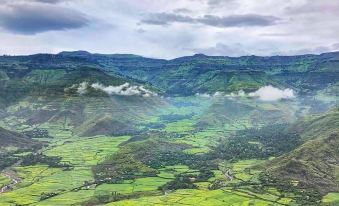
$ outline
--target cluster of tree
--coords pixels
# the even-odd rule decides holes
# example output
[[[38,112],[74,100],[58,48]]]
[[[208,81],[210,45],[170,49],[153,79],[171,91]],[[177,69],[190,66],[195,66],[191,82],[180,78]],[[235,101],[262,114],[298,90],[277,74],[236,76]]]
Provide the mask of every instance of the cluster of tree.
[[[110,157],[103,162],[97,165],[92,168],[96,183],[100,184],[101,183],[119,183],[126,179],[134,179],[138,177],[147,176],[155,176],[158,172],[154,169],[146,166],[136,159],[135,160],[134,156],[123,151],[120,151]]]
[[[13,156],[9,154],[0,154],[0,172],[3,169],[12,165],[19,160],[18,159],[18,158]]]
[[[234,160],[256,158],[267,158],[271,156],[278,156],[294,149],[302,143],[301,140],[300,135],[296,132],[288,130],[288,124],[275,124],[264,127],[258,129],[256,128],[247,129],[239,131],[233,136],[227,139],[223,139],[213,150],[210,154],[213,158],[219,158],[229,160]]]
[[[189,114],[185,115],[175,114],[172,113],[170,114],[160,116],[160,120],[164,122],[172,122],[181,120],[186,119],[191,119],[194,115],[194,113]]]
[[[43,192],[44,193],[41,193],[40,197],[40,201],[42,201],[53,197],[58,195],[58,193],[54,192],[47,193]]]
[[[152,129],[159,129],[160,130],[165,128],[167,126],[165,124],[157,122],[153,122],[149,123],[145,125],[147,127],[145,128]]]
[[[49,167],[62,168],[70,169],[71,167],[71,165],[64,163],[60,163],[61,159],[60,157],[52,156],[47,156],[40,153],[37,154],[33,153],[34,154],[30,154],[23,157],[22,160],[21,164],[22,166],[26,166],[40,164],[45,164],[49,166]]]
[[[213,172],[211,170],[203,169],[199,171],[199,173],[196,178],[196,181],[201,182],[207,181],[211,178],[215,176]]]
[[[195,180],[195,176],[193,175],[185,175],[181,174],[181,175],[176,176],[175,179],[169,182],[164,185],[159,187],[159,190],[165,191],[169,190],[186,189],[195,189],[198,187],[194,184]]]
[[[101,163],[93,167],[94,176],[97,183],[107,182],[110,183],[118,183],[126,179],[133,179],[144,176],[154,176],[158,173],[157,169],[167,166],[176,165],[178,164],[187,165],[192,169],[197,169],[202,171],[199,177],[195,178],[204,179],[202,177],[212,175],[205,170],[217,169],[217,162],[210,160],[208,155],[202,155],[188,154],[182,151],[189,147],[186,145],[157,140],[145,140],[141,141],[131,142],[121,147],[120,150],[113,155],[109,157]]]
[[[291,181],[277,177],[267,173],[261,173],[259,176],[259,180],[261,184],[257,186],[257,190],[264,189],[270,187],[276,187],[281,194],[285,194],[287,193],[292,194],[296,197],[294,199],[296,200],[298,204],[303,205],[316,205],[320,203],[322,198],[322,195],[318,192],[314,190],[311,188],[304,188],[301,186],[297,186],[293,185]]]
[[[104,191],[100,191],[100,194],[96,193],[95,195],[95,199],[96,199],[98,203],[107,203],[116,201],[124,199],[125,196],[120,193],[116,192],[117,191],[112,192]]]
[[[214,190],[222,188],[226,186],[227,184],[227,182],[225,180],[221,179],[217,179],[213,181],[208,187],[209,190]]]
[[[200,170],[198,175],[190,174],[182,174],[176,175],[176,177],[171,181],[162,186],[159,187],[159,190],[161,190],[164,192],[168,190],[187,189],[194,189],[198,187],[193,183],[199,182],[203,182],[207,181],[212,177],[214,177],[214,173],[212,171],[203,169],[201,170]]]
[[[32,138],[50,138],[48,130],[44,129],[42,129],[36,128],[36,129],[29,131],[27,131],[23,132],[24,135],[29,137]]]

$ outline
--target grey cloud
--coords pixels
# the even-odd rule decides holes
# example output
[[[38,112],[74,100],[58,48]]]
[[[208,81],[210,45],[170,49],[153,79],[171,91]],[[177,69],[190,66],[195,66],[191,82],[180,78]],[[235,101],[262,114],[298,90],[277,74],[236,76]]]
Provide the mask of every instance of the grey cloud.
[[[58,3],[66,0],[31,0],[31,1],[44,3],[48,3],[53,4]]]
[[[292,35],[289,33],[276,33],[272,32],[274,33],[261,33],[260,36],[269,37],[284,37]]]
[[[136,29],[136,32],[139,33],[145,33],[147,31],[141,28],[138,29]]]
[[[194,23],[195,19],[191,17],[177,14],[169,13],[156,13],[148,15],[145,19],[140,20],[142,21],[140,22],[146,24],[159,25],[169,25],[174,22],[189,23]]]
[[[157,25],[161,25],[166,26],[172,23],[183,23],[198,24],[202,24],[217,27],[236,27],[259,26],[268,26],[276,24],[279,18],[272,16],[267,16],[255,14],[233,15],[229,16],[225,16],[221,17],[213,15],[207,15],[200,17],[195,18],[193,17],[170,13],[155,13],[149,15],[145,18],[141,20],[141,23],[148,24]]]
[[[79,28],[83,27],[89,23],[89,19],[84,14],[71,9],[60,7],[56,5],[44,4],[13,4],[9,5],[0,7],[0,26],[9,31],[16,33],[26,34],[26,35],[49,31],[54,30],[63,30]]]
[[[15,0],[17,1],[9,0],[0,0],[0,3],[5,4],[10,4],[8,5],[15,3],[42,3],[55,4],[63,2],[69,1],[71,0]]]
[[[174,9],[173,12],[176,13],[191,13],[192,11],[188,9],[184,8],[177,8],[179,9]]]
[[[208,0],[207,3],[209,7],[213,8],[217,8],[221,6],[228,5],[232,5],[233,7],[236,3],[237,4],[236,0]]]
[[[223,1],[221,0],[208,0],[208,2],[207,2],[209,6],[216,6],[220,5]]]
[[[199,19],[199,23],[200,22],[207,25],[218,27],[235,27],[256,26],[268,26],[276,24],[276,23],[279,19],[279,18],[272,16],[266,16],[254,14],[247,14],[243,15],[233,15],[225,17],[221,17],[210,15],[206,15],[202,18]]]

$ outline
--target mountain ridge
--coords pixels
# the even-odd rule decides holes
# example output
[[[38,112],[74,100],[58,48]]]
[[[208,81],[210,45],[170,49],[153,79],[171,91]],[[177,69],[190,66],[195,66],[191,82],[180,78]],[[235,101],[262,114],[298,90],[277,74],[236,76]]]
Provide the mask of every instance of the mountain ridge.
[[[94,54],[84,51],[75,51],[73,52],[62,52],[58,54],[39,54],[28,56],[0,56],[0,69],[4,79],[30,70],[39,69],[62,69],[73,70],[79,67],[92,67],[103,71],[108,74],[121,76],[152,85],[164,91],[169,95],[188,96],[198,93],[207,93],[212,94],[216,92],[232,93],[242,90],[246,92],[251,92],[256,90],[263,86],[272,85],[276,87],[283,88],[289,87],[303,94],[310,94],[326,88],[339,81],[339,52],[325,53],[318,55],[278,56],[267,57],[251,56],[236,57],[208,56],[200,54],[182,57],[170,60],[148,58],[140,56],[128,54]]]
[[[140,57],[144,58],[160,60],[164,60],[168,61],[184,57],[226,57],[231,58],[252,57],[260,57],[264,58],[277,57],[296,57],[315,56],[319,56],[324,55],[335,54],[339,55],[339,49],[338,51],[334,51],[319,53],[318,54],[314,53],[309,53],[293,55],[245,55],[237,56],[217,55],[207,55],[203,53],[197,53],[190,55],[181,56],[168,59],[162,58],[152,57],[148,57],[136,54],[128,53],[105,53],[91,52],[84,50],[67,50],[56,53],[38,53],[23,55],[10,55],[4,54],[0,56],[11,57],[29,56],[38,55],[71,55],[75,54],[90,55],[104,55],[111,56],[115,55]]]

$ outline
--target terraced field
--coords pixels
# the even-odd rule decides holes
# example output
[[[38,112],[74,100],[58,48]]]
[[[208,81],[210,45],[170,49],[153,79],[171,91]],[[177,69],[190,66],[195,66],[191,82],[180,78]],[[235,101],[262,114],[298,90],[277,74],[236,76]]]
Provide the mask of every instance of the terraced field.
[[[1,126],[23,132],[30,131],[47,131],[48,135],[34,139],[44,144],[39,150],[14,152],[13,156],[24,161],[10,167],[20,181],[7,191],[0,194],[0,206],[21,205],[43,206],[52,205],[170,205],[260,205],[299,205],[303,196],[294,191],[286,192],[279,186],[280,182],[272,184],[263,181],[262,176],[267,162],[275,157],[273,152],[252,158],[240,155],[256,146],[260,149],[267,146],[259,139],[250,139],[237,145],[241,150],[234,149],[234,159],[217,152],[221,144],[225,144],[241,131],[260,125],[265,125],[269,122],[294,122],[298,102],[262,103],[247,99],[197,98],[189,97],[185,98],[171,98],[151,115],[141,117],[146,121],[137,126],[139,132],[123,135],[99,135],[85,136],[79,131],[79,127],[68,117],[33,125],[27,123],[27,116],[20,115],[19,110],[40,110],[42,105],[35,103],[29,104],[24,101],[12,106],[6,112],[14,114],[0,120]],[[338,203],[337,193],[330,193],[322,197],[322,203],[329,205]],[[95,113],[96,109],[92,101],[84,110],[87,115]],[[11,180],[7,177],[0,174],[0,186],[10,185]],[[115,110],[102,104],[101,112],[104,113]],[[261,116],[266,116],[265,120],[256,121]],[[63,107],[74,107],[71,102]],[[243,108],[252,108],[243,113]],[[48,107],[56,107],[55,102]],[[275,145],[270,145],[270,149],[275,149]],[[87,130],[82,125],[80,130]]]

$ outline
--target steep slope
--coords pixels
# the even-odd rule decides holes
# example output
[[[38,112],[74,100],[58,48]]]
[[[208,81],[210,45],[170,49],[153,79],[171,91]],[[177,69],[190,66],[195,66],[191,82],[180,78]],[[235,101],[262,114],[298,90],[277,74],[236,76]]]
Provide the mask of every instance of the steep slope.
[[[298,185],[302,187],[309,187],[313,188],[322,194],[325,194],[329,192],[338,192],[339,190],[339,140],[339,109],[335,110],[323,115],[302,121],[289,129],[297,131],[296,128],[303,128],[299,132],[306,142],[296,149],[289,153],[273,160],[268,165],[267,172],[276,177],[292,181],[297,181]]]
[[[36,151],[42,147],[44,145],[41,142],[31,139],[28,137],[18,133],[4,129],[4,128],[0,127],[0,171],[5,168],[12,165],[18,161],[20,159],[12,153],[17,153],[29,151]]]
[[[11,77],[0,81],[0,105],[1,111],[0,115],[5,123],[7,119],[14,118],[26,125],[35,127],[45,123],[59,123],[65,127],[70,126],[74,128],[76,133],[82,136],[90,135],[109,134],[124,134],[132,132],[136,129],[134,126],[139,124],[153,109],[162,104],[161,98],[155,96],[157,91],[152,87],[138,83],[130,79],[116,75],[109,75],[94,67],[81,66],[73,68],[67,67],[38,69],[36,68],[26,68],[27,72],[21,75],[11,76],[8,69],[0,69],[4,73]],[[117,126],[112,127],[113,124]]]
[[[33,140],[28,137],[18,133],[10,131],[0,127],[0,154],[4,152],[5,152],[6,148],[12,147],[11,148],[23,149],[27,149],[35,147],[37,147],[42,144],[37,141]]]
[[[61,68],[53,69],[49,68],[45,69],[28,69],[27,73],[21,76],[14,76],[6,80],[0,81],[0,93],[4,100],[11,101],[27,96],[54,96],[63,95],[66,88],[71,87],[76,84],[79,84],[83,82],[88,82],[89,84],[98,82],[102,84],[107,85],[117,86],[132,81],[125,78],[117,76],[108,75],[94,67],[79,67],[75,69]],[[0,72],[1,71],[6,74],[11,73],[4,69],[0,68]],[[15,70],[10,72],[16,72]]]

